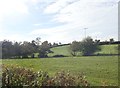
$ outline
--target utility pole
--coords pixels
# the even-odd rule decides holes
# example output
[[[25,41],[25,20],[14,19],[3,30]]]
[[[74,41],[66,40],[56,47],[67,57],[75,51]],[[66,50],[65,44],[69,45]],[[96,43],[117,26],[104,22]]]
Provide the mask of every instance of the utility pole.
[[[89,28],[84,28],[85,34],[85,39],[86,37],[86,29],[87,29]]]

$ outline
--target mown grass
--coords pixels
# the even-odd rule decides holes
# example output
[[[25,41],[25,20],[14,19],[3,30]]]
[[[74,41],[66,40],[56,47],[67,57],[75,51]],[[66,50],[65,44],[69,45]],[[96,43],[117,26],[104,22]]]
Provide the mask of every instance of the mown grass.
[[[2,60],[2,64],[6,64],[8,65],[12,64],[14,65],[18,64],[17,65],[29,68],[31,68],[35,71],[39,71],[40,69],[44,71],[47,71],[50,75],[54,75],[57,72],[63,70],[67,71],[68,70],[73,74],[77,75],[79,72],[83,72],[87,77],[88,81],[92,84],[90,85],[98,86],[102,85],[102,82],[106,82],[109,85],[118,85],[118,57],[116,56],[90,56],[88,57],[72,57],[56,58],[46,58],[38,59],[40,58],[32,59],[13,59],[9,60],[11,59]]]

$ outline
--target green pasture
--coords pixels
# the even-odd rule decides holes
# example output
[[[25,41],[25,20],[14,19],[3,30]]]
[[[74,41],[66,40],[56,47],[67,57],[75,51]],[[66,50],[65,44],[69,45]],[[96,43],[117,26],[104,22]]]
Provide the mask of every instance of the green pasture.
[[[100,45],[101,49],[102,50],[95,53],[96,54],[118,54],[118,45],[117,44],[113,45],[109,44],[111,45]],[[63,46],[52,48],[51,47],[51,51],[52,51],[54,52],[47,55],[51,56],[58,55],[71,56],[69,48],[69,45],[65,46]]]
[[[96,53],[103,54],[118,54],[118,45],[101,45],[100,48],[101,46],[101,51],[100,51]]]
[[[53,51],[53,53],[48,54],[50,57],[56,55],[62,55],[67,56],[71,56],[70,51],[69,53],[70,49],[69,51],[69,45],[65,45],[67,46],[58,46],[60,47],[51,48],[51,51]]]
[[[54,75],[56,72],[64,70],[67,71],[69,70],[72,74],[77,75],[82,72],[84,73],[87,78],[87,80],[92,84],[90,85],[98,86],[102,85],[102,82],[106,82],[106,84],[111,85],[118,85],[118,57],[116,56],[91,56],[87,57],[88,56],[84,57],[72,57],[56,58],[46,58],[26,59],[8,59],[2,60],[2,64],[13,65],[20,66],[32,69],[35,71],[40,71],[38,70],[47,71],[50,75]]]

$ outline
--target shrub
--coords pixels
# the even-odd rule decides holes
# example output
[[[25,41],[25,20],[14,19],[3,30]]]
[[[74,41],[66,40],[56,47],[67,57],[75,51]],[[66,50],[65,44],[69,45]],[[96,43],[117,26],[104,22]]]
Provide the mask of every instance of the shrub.
[[[62,71],[57,73],[56,72],[55,76],[48,80],[46,85],[44,86],[89,86],[90,85],[86,79],[85,80],[85,76],[81,75],[75,76],[72,75],[68,72]]]
[[[32,70],[20,67],[16,66],[18,67],[14,66],[7,66],[3,65],[2,80],[2,85],[5,86],[42,86],[42,83],[49,78],[48,74],[45,72],[41,71],[37,73],[37,72],[32,71]]]
[[[43,72],[43,71],[36,72],[32,71],[32,70],[17,66],[7,66],[3,65],[2,80],[2,85],[5,86],[9,87],[16,86],[30,86],[37,87],[52,86],[89,86],[89,84],[87,80],[86,80],[84,75],[80,75],[76,76],[71,75],[69,72],[62,71],[57,73],[52,77],[49,76],[47,72]]]

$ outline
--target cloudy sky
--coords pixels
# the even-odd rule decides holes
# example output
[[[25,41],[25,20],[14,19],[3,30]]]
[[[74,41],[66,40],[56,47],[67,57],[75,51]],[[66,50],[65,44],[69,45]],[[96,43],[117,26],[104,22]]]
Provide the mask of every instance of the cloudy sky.
[[[0,40],[7,39],[14,41],[14,40],[19,41],[26,41],[24,40],[30,41],[36,38],[37,37],[41,37],[42,42],[43,41],[47,40],[50,42],[57,42],[68,43],[75,40],[82,40],[85,36],[85,28],[87,28],[86,31],[86,36],[90,36],[95,39],[108,40],[113,37],[116,41],[118,37],[118,1],[120,0],[0,0]]]

